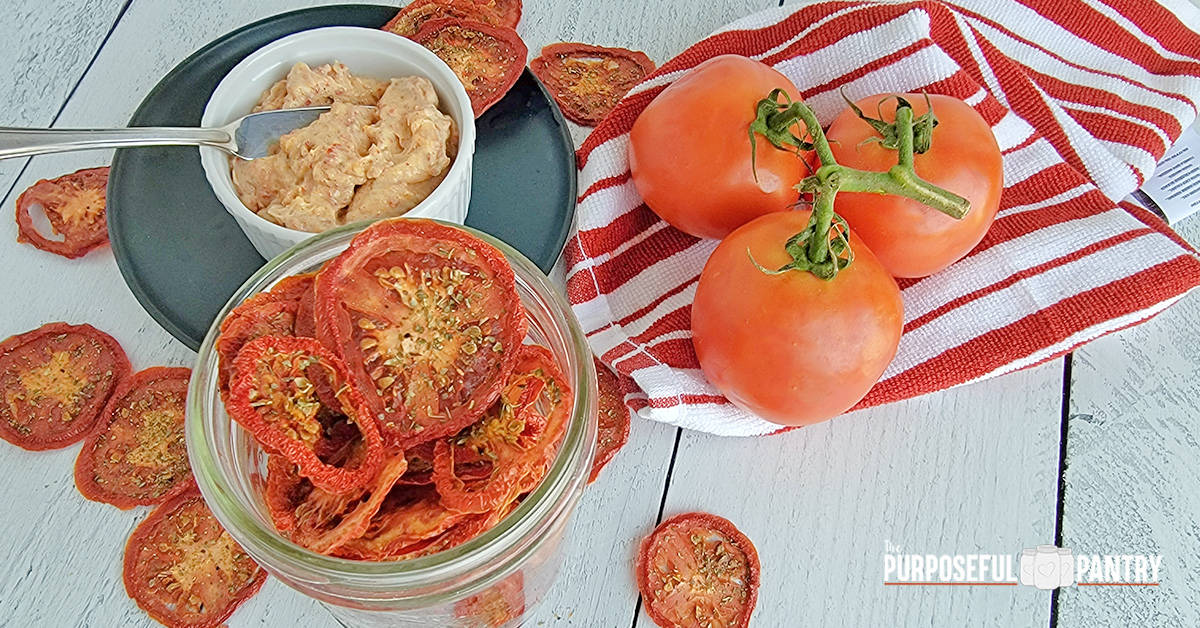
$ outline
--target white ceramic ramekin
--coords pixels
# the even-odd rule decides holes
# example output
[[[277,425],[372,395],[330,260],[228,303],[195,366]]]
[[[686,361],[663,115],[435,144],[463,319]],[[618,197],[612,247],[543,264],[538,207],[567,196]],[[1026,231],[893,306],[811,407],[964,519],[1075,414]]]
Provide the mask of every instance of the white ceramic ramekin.
[[[410,40],[381,30],[355,27],[326,27],[301,32],[280,39],[254,52],[235,66],[218,85],[209,100],[202,118],[203,127],[220,126],[249,113],[263,92],[280,79],[299,61],[314,66],[337,61],[346,65],[353,74],[385,80],[395,77],[418,75],[431,80],[439,98],[439,108],[453,118],[459,135],[458,152],[446,177],[428,197],[404,215],[412,217],[429,217],[462,224],[466,217],[470,196],[472,159],[475,147],[474,115],[466,92],[458,78],[445,63],[430,51]],[[315,234],[281,226],[255,214],[240,201],[233,186],[230,157],[219,149],[202,147],[200,153],[205,175],[217,197],[235,219],[260,254],[270,259]]]

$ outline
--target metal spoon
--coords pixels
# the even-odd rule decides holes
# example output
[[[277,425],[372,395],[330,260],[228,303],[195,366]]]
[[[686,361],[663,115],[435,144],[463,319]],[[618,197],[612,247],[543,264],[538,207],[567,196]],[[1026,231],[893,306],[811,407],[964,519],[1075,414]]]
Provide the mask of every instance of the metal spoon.
[[[40,129],[0,127],[0,160],[42,154],[93,149],[169,145],[191,145],[216,147],[243,159],[251,159],[266,156],[270,147],[284,134],[312,123],[331,107],[325,106],[269,111],[250,114],[221,127],[213,128],[173,127],[135,127],[116,129]]]

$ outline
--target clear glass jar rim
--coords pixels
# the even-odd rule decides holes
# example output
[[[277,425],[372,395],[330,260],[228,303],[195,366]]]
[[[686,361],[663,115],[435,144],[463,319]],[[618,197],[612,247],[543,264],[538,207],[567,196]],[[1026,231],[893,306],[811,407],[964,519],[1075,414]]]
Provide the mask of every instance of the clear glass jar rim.
[[[367,221],[340,227],[305,240],[267,263],[240,287],[215,319],[200,348],[189,386],[185,428],[190,461],[201,491],[218,521],[253,555],[266,554],[275,559],[269,562],[275,567],[303,573],[305,577],[378,594],[402,593],[406,589],[437,589],[439,584],[449,584],[493,563],[498,570],[535,549],[558,521],[571,513],[586,481],[594,448],[595,432],[589,410],[594,405],[595,375],[586,339],[569,305],[540,269],[514,248],[488,234],[460,225],[443,223],[467,231],[503,251],[517,272],[549,306],[549,310],[577,364],[569,365],[575,390],[572,416],[556,459],[539,486],[501,524],[456,548],[417,559],[383,562],[357,561],[322,555],[294,544],[247,512],[218,461],[213,435],[208,432],[204,403],[212,394],[210,377],[216,360],[214,345],[221,321],[239,302],[267,286],[264,280],[282,268],[292,266],[313,251],[340,239],[348,240],[371,223]],[[381,599],[415,600],[425,596],[419,593],[415,596],[398,595]]]

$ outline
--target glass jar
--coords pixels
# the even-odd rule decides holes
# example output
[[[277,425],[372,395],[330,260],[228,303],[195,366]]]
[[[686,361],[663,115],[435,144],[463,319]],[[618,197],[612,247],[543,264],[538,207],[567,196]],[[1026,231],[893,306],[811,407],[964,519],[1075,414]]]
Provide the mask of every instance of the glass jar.
[[[540,601],[559,569],[563,531],[586,485],[595,448],[597,421],[594,366],[583,333],[565,300],[533,263],[509,246],[485,234],[464,228],[503,252],[515,271],[517,288],[529,319],[529,341],[546,346],[555,356],[573,388],[572,416],[553,465],[540,485],[526,497],[516,510],[491,530],[458,547],[426,557],[394,562],[355,561],[317,554],[286,539],[275,530],[263,498],[265,456],[253,437],[229,418],[216,390],[218,357],[213,347],[220,323],[233,307],[290,275],[313,271],[345,249],[365,223],[335,229],[303,242],[267,263],[232,296],[210,329],[200,349],[188,392],[186,431],[190,461],[201,492],[216,518],[242,547],[271,574],[298,591],[325,603],[333,614],[347,626],[514,626]]]

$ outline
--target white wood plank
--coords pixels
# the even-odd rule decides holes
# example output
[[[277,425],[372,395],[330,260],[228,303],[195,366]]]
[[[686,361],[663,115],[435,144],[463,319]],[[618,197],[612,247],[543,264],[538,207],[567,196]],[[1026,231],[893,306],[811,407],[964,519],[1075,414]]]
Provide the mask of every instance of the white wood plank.
[[[12,473],[0,477],[0,494],[7,503],[23,506],[5,509],[3,528],[20,532],[20,541],[0,545],[9,566],[0,576],[0,617],[25,618],[27,625],[64,626],[157,626],[126,597],[120,578],[121,555],[126,537],[145,510],[122,513],[111,507],[86,501],[75,491],[71,470],[78,446],[54,453],[31,454],[6,445],[0,448],[0,469],[32,469],[30,474]],[[0,338],[52,321],[89,322],[113,335],[122,343],[136,369],[158,364],[190,366],[195,355],[167,334],[147,315],[124,284],[110,251],[95,252],[79,260],[67,260],[15,243],[16,229],[11,220],[0,220],[0,241],[10,243],[0,249],[0,264],[7,270],[0,279],[0,293],[9,297],[0,302]],[[317,3],[283,0],[231,3],[218,0],[163,2],[133,2],[64,111],[56,126],[123,126],[148,90],[179,61],[212,39],[236,27],[274,13]],[[323,607],[273,582],[233,619],[232,626],[320,625],[333,623]],[[7,216],[18,193],[36,180],[107,162],[111,153],[102,151],[36,157],[2,206]],[[58,103],[45,106],[57,112]]]
[[[1017,553],[1023,548],[1051,542],[1054,535],[1062,364],[1055,362],[1008,376],[846,416],[778,436],[735,441],[684,431],[668,492],[664,517],[695,510],[711,512],[731,519],[755,544],[762,562],[762,586],[752,626],[1047,626],[1049,617],[1050,595],[1023,587],[900,587],[882,585],[885,542],[904,547],[903,552],[924,554]],[[643,610],[638,627],[653,626]],[[654,527],[647,521],[643,533]]]
[[[632,556],[645,525],[657,516],[676,429],[635,418],[629,443],[588,490],[580,504],[564,546],[562,572],[541,606],[527,618],[526,626],[622,627],[630,624],[634,615],[637,593],[632,574]],[[652,2],[571,0],[526,0],[519,30],[534,57],[544,45],[560,41],[574,41],[642,50],[660,64],[715,29],[750,12],[778,4],[772,0],[727,0],[703,3],[681,0]],[[571,124],[573,138],[577,146],[585,139],[590,129]]]
[[[51,0],[43,1],[19,0],[6,3],[3,14],[6,24],[4,35],[0,39],[0,77],[0,126],[44,127],[49,125],[70,91],[76,85],[123,5],[123,0]],[[27,160],[0,160],[0,195],[10,187]]]
[[[1145,324],[1096,341],[1075,352],[1072,377],[1062,543],[1077,554],[1163,554],[1162,583],[1159,587],[1071,587],[1060,592],[1058,614],[1060,626],[1095,627],[1117,625],[1200,626],[1200,546],[1196,521],[1200,516],[1200,431],[1196,421],[1200,408],[1200,295],[1194,293]],[[1200,242],[1200,221],[1194,218],[1183,222],[1179,230],[1192,243]]]

